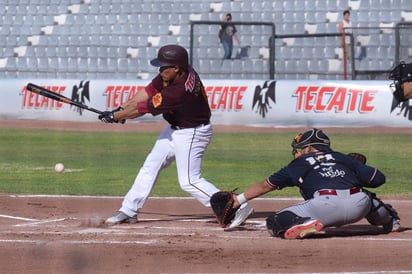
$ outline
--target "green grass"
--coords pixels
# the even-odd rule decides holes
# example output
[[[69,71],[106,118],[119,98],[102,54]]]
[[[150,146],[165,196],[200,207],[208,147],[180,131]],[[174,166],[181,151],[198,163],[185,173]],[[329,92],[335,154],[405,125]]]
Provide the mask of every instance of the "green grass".
[[[0,129],[0,193],[57,194],[88,195],[111,195],[122,196],[128,191],[139,169],[158,136],[158,133],[146,133],[74,132],[51,130],[12,129]],[[294,133],[226,133],[216,132],[205,156],[202,175],[222,189],[232,189],[238,187],[241,192],[251,184],[264,179],[280,168],[288,164],[291,159],[290,146]],[[410,134],[329,134],[332,140],[332,147],[336,150],[344,152],[360,152],[368,155],[368,163],[381,169],[387,177],[387,184],[373,191],[388,195],[412,194],[412,180],[409,175],[412,146],[409,146]],[[188,196],[180,188],[177,181],[175,164],[163,171],[151,196]],[[274,191],[266,196],[270,197],[299,196],[297,188],[290,188],[280,191]],[[54,165],[58,162],[64,163],[67,171],[61,174],[54,172]]]

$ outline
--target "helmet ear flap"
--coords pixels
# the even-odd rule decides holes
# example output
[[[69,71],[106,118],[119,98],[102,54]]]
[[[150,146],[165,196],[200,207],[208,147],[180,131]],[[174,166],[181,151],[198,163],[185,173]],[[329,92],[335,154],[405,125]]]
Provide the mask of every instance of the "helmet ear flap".
[[[393,90],[393,95],[395,99],[399,102],[402,102],[407,100],[407,99],[404,94],[403,89],[401,85],[401,82],[395,80],[391,85],[391,86]]]

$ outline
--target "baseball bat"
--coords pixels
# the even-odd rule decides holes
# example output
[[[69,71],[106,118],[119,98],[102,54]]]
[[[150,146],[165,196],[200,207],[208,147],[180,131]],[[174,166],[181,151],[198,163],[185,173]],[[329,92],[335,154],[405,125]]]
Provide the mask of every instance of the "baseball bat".
[[[98,114],[102,114],[104,112],[88,106],[84,104],[77,102],[74,101],[60,94],[47,89],[36,85],[31,83],[28,83],[26,88],[30,91],[46,97],[54,100],[58,101],[78,107],[82,109],[88,110],[94,112]]]

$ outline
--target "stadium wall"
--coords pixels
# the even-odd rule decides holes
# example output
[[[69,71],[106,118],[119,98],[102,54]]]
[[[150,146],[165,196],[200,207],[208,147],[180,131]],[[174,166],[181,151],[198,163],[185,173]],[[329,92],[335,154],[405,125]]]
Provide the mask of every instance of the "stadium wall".
[[[266,127],[372,127],[378,126],[395,127],[410,127],[411,123],[409,103],[397,107],[390,90],[388,81],[341,81],[307,80],[302,81],[290,80],[205,80],[204,84],[212,111],[212,120],[213,124],[230,125],[244,125]],[[25,85],[32,83],[48,88],[74,100],[100,110],[110,110],[121,105],[137,92],[139,88],[144,87],[148,81],[140,80],[86,80],[34,79],[29,80],[15,79],[3,79],[0,84],[4,87],[0,95],[0,119],[58,120],[65,121],[97,121],[97,115],[92,112],[81,110],[76,107],[52,100],[28,91]],[[135,121],[161,121],[161,116],[146,115]]]

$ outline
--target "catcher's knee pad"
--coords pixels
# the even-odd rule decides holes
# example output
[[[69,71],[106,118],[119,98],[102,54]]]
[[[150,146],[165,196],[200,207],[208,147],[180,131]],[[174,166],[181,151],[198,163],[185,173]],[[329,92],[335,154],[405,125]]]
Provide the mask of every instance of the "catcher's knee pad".
[[[380,199],[374,197],[370,200],[372,200],[372,205],[371,210],[366,217],[366,218],[370,224],[375,225],[383,225],[389,223],[394,219],[392,218],[397,218],[397,213],[395,209],[393,209],[391,205],[383,203]]]
[[[298,224],[301,224],[310,219],[311,218],[305,217],[307,218],[301,217],[290,211],[283,211],[281,212],[274,214],[276,215],[269,216],[266,220],[266,225],[268,230],[271,235],[275,237],[279,237],[283,238],[284,236],[285,231],[291,227]]]

